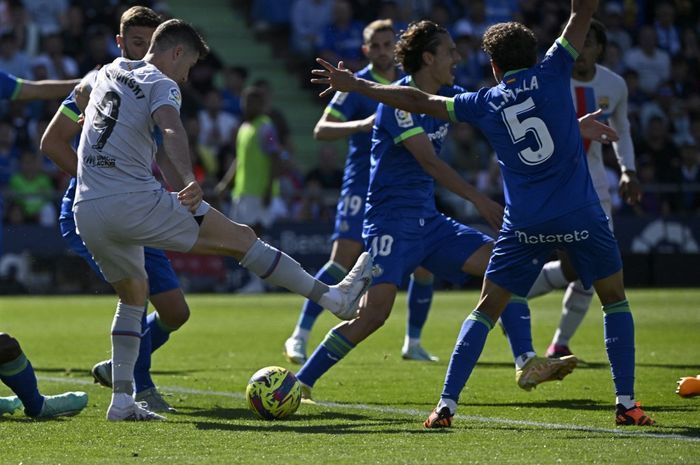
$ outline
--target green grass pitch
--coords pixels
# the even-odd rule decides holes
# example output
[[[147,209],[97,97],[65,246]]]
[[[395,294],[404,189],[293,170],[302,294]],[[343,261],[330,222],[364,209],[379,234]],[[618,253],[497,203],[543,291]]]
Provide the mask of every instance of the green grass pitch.
[[[477,301],[476,292],[437,292],[423,338],[425,347],[441,359],[435,364],[402,361],[400,353],[405,323],[405,294],[400,294],[390,321],[317,382],[313,395],[320,405],[303,405],[291,419],[274,422],[259,421],[248,410],[243,396],[247,380],[259,368],[273,364],[293,368],[281,355],[281,347],[296,321],[301,298],[287,294],[248,297],[235,295],[190,295],[191,319],[153,358],[153,377],[178,411],[162,423],[109,423],[104,419],[110,392],[92,383],[88,371],[95,362],[109,357],[109,332],[115,304],[114,296],[0,298],[0,330],[16,336],[36,369],[42,391],[48,394],[69,390],[86,390],[90,397],[88,408],[78,417],[49,421],[32,421],[20,414],[0,416],[0,464],[266,464],[462,464],[700,463],[700,398],[682,399],[673,392],[678,377],[700,374],[700,289],[667,290],[632,290],[628,292],[636,323],[637,359],[636,396],[659,425],[652,428],[614,427],[614,392],[602,338],[602,314],[596,301],[570,346],[587,364],[561,382],[545,383],[530,393],[519,390],[514,381],[514,370],[507,342],[498,328],[492,331],[483,354],[461,398],[460,408],[451,430],[424,430],[421,423],[439,397],[448,360],[462,321]],[[535,347],[543,353],[558,322],[561,293],[531,301]],[[315,346],[338,320],[324,313],[313,330],[311,344]],[[0,396],[11,392],[0,384]]]

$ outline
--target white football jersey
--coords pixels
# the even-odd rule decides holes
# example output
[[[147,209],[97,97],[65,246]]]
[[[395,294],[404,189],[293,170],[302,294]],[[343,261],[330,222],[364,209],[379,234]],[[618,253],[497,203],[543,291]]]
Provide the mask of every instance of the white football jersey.
[[[613,143],[613,149],[622,170],[635,170],[635,162],[634,149],[630,132],[630,126],[627,113],[627,101],[628,93],[626,84],[623,78],[604,66],[596,65],[595,77],[591,81],[585,82],[571,79],[571,91],[578,118],[601,108],[603,112],[600,119],[616,130],[619,136],[619,141]],[[610,201],[608,180],[602,158],[602,145],[598,142],[584,139],[584,143],[587,153],[589,168],[595,189],[601,201]]]
[[[152,165],[157,147],[153,134],[155,125],[152,115],[162,105],[171,105],[179,111],[181,103],[181,95],[178,85],[148,62],[119,58],[99,70],[91,91],[89,104],[85,111],[85,117],[78,150],[78,179],[75,203],[121,193],[160,190],[161,186],[152,174]]]

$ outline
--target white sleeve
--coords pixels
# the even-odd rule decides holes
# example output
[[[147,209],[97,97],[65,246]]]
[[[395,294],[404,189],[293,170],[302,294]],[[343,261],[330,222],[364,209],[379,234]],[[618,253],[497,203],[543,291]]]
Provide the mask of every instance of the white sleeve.
[[[610,126],[618,133],[619,141],[613,143],[613,148],[620,167],[622,171],[636,171],[635,164],[635,153],[630,131],[630,125],[628,117],[628,92],[626,83],[621,82],[621,88],[622,97],[613,112],[610,118]]]
[[[156,81],[151,89],[150,96],[150,111],[152,115],[159,107],[165,105],[171,105],[179,112],[180,110],[182,99],[179,87],[175,82],[170,79],[164,78]]]

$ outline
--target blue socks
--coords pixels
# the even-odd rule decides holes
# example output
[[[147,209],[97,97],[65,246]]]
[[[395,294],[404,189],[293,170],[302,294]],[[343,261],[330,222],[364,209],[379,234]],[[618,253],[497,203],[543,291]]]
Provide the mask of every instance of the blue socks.
[[[144,311],[141,330],[142,334],[140,344],[138,357],[134,369],[134,377],[136,392],[140,392],[155,386],[150,374],[151,362],[151,354],[168,341],[170,334],[173,330],[164,325],[158,317],[157,312],[153,312],[146,316]]]
[[[318,346],[311,356],[296,375],[299,380],[304,384],[311,387],[318,379],[352,350],[356,346],[348,340],[333,328],[326,336],[322,343]]]
[[[23,353],[14,360],[0,365],[0,380],[10,388],[18,397],[22,401],[26,415],[32,417],[38,416],[43,406],[44,398],[40,393],[38,389],[36,375],[30,362]]]
[[[409,339],[420,339],[422,330],[425,324],[431,305],[433,294],[433,279],[425,281],[416,280],[412,274],[408,289],[408,310],[407,335]]]
[[[623,301],[603,306],[604,318],[604,334],[606,350],[611,367],[612,376],[617,396],[630,396],[633,400],[634,396],[635,357],[634,324],[628,300]]]
[[[488,333],[494,327],[494,322],[487,316],[475,309],[464,321],[449,363],[441,397],[457,402],[460,394],[466,383],[484,347]]]
[[[526,298],[513,296],[500,317],[504,329],[508,338],[512,351],[514,359],[529,353],[534,355],[535,352],[533,346],[531,328],[530,310]]]
[[[309,332],[323,309],[320,305],[306,298],[296,327],[305,331]],[[344,278],[348,271],[335,262],[329,261],[320,269],[314,277],[325,284],[332,285],[336,284]]]

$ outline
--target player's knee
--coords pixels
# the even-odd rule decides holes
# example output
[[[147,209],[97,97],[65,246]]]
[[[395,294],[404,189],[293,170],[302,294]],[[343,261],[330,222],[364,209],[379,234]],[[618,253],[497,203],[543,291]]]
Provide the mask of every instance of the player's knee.
[[[181,305],[176,307],[176,310],[171,317],[170,321],[165,323],[174,330],[178,329],[186,323],[189,319],[190,315],[190,311],[189,307],[185,302]]]
[[[18,341],[14,338],[8,334],[4,333],[0,333],[0,364],[6,363],[12,361],[16,359],[22,354],[22,350]]]
[[[360,309],[360,319],[367,334],[370,334],[382,327],[388,318],[391,308],[389,307],[388,309],[383,306],[375,306],[375,308],[370,308],[366,306]]]

